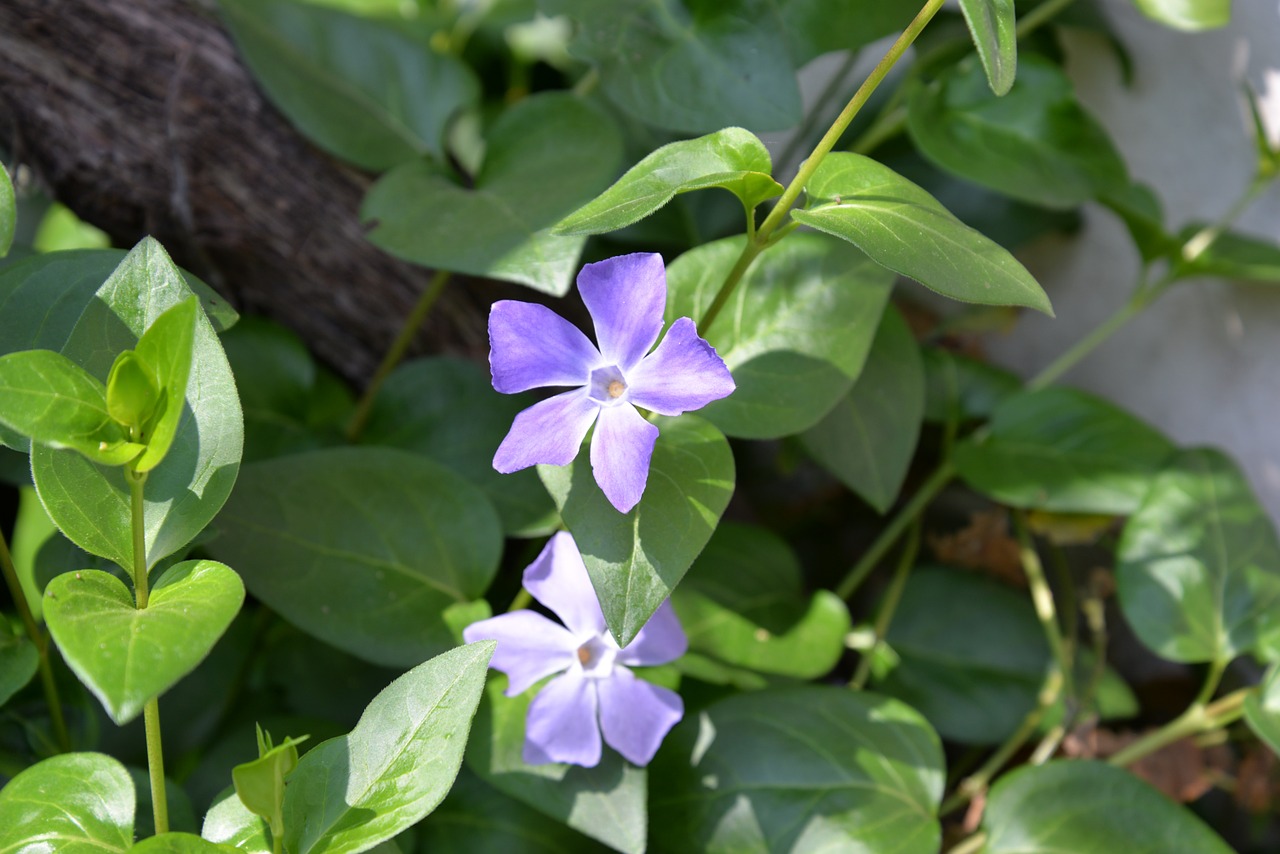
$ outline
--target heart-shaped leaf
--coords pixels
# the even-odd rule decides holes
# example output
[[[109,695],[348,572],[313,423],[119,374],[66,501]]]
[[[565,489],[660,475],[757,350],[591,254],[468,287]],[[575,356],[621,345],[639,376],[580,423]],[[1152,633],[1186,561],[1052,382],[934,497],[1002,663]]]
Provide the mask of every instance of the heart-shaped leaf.
[[[1014,0],[961,0],[960,5],[991,90],[996,96],[1004,96],[1014,84],[1017,67],[1017,39]]]
[[[129,851],[133,841],[135,804],[134,786],[128,772],[117,760],[100,753],[68,753],[44,760],[14,776],[0,792],[0,852],[58,852],[62,854],[97,854]]]
[[[202,313],[197,313],[191,369],[181,419],[163,464],[148,473],[144,511],[147,563],[149,567],[186,545],[210,522],[230,491],[238,470],[242,443],[242,417],[232,374],[212,326]],[[148,237],[134,247],[88,303],[61,352],[103,382],[119,353],[134,349],[147,329],[167,310],[189,298],[193,292],[158,242]],[[122,469],[99,467],[74,451],[35,446],[32,453],[32,470],[37,491],[50,515],[67,537],[84,549],[133,571],[130,494]],[[83,507],[93,507],[93,514],[85,514]]]
[[[1276,754],[1280,756],[1280,664],[1271,664],[1257,689],[1246,697],[1244,705],[1245,718],[1251,730]]]
[[[569,466],[538,466],[538,473],[559,508],[563,521],[578,545],[610,630],[621,648],[627,646],[678,583],[711,536],[733,492],[735,477],[734,459],[726,439],[714,426],[694,416],[685,415],[674,418],[656,418],[660,433],[652,455],[647,485],[639,504],[627,514],[619,514],[596,484],[585,451]]]
[[[119,579],[98,569],[58,575],[47,587],[43,602],[44,614],[51,633],[71,669],[100,701],[115,722],[122,725],[138,715],[147,701],[162,694],[192,670],[205,658],[239,611],[245,590],[234,570],[213,561],[193,559],[172,567],[154,584],[146,609],[136,609],[133,596]]]
[[[494,788],[585,834],[627,854],[642,854],[646,849],[647,828],[647,770],[630,764],[611,748],[603,751],[600,763],[593,767],[559,764],[526,765],[522,758],[528,708],[537,691],[527,691],[513,698],[505,695],[506,677],[491,677],[475,721],[474,730],[465,756],[468,767]]]
[[[1226,662],[1243,652],[1280,647],[1280,546],[1273,523],[1235,464],[1220,452],[1209,449],[1184,450],[1173,457],[1155,479],[1143,502],[1126,524],[1118,549],[1116,571],[1119,599],[1124,615],[1140,639],[1164,658],[1185,662]]]
[[[677,141],[658,148],[630,169],[609,189],[559,223],[554,231],[561,234],[596,234],[617,230],[643,219],[666,204],[679,193],[718,187],[734,192],[749,212],[764,200],[781,194],[784,188],[771,178],[772,164],[768,150],[755,135],[741,128],[729,127],[696,139]]]
[[[850,628],[849,611],[841,600],[828,591],[818,591],[811,599],[804,594],[799,561],[784,541],[764,529],[723,521],[672,596],[673,605],[688,638],[690,650],[705,653],[731,665],[803,679],[816,679],[830,672],[845,651],[844,639]]]
[[[908,580],[886,639],[900,661],[876,686],[879,691],[899,699],[920,711],[945,738],[972,744],[995,744],[1012,734],[1037,703],[1037,695],[1051,660],[1048,647],[1029,597],[993,581],[963,571],[937,568],[916,568]]]
[[[851,388],[862,369],[891,289],[894,277],[851,246],[819,235],[798,233],[763,255],[752,265],[711,327],[700,331],[729,367],[737,386],[732,395],[710,404],[698,413],[732,437],[776,438],[806,430],[824,417]],[[681,317],[701,318],[740,255],[743,238],[727,238],[690,250],[668,266],[667,323]]]
[[[922,154],[941,168],[980,185],[1033,204],[1057,208],[1074,207],[1129,183],[1125,164],[1103,127],[1077,103],[1070,80],[1059,66],[1042,57],[1031,55],[1022,58],[1017,81],[1007,95],[999,98],[989,90],[981,70],[974,63],[961,63],[945,69],[931,83],[914,83],[908,104],[908,131]]]
[[[610,118],[569,94],[549,93],[528,98],[504,112],[487,135],[484,161],[470,188],[461,186],[439,166],[425,160],[406,162],[383,177],[370,191],[361,208],[361,218],[374,226],[368,238],[381,248],[408,261],[431,267],[516,282],[555,295],[563,295],[569,288],[585,238],[550,234],[549,228],[603,188],[614,175],[621,153],[621,138]]]
[[[1139,419],[1101,399],[1074,389],[1053,387],[1011,396],[995,409],[985,437],[960,442],[952,458],[961,476],[972,488],[1007,505],[1060,512],[1123,515],[1135,511],[1173,447],[1166,437]]]
[[[664,851],[893,851],[902,854],[930,854],[939,850],[942,831],[936,815],[944,783],[944,763],[939,738],[919,714],[896,700],[839,687],[808,685],[738,695],[716,703],[676,727],[651,767],[653,849]]]
[[[1223,27],[1231,21],[1231,0],[1133,0],[1138,8],[1149,17],[1166,25],[1180,30],[1193,31]]]
[[[15,693],[23,688],[36,673],[40,657],[35,647],[26,636],[16,636],[6,618],[0,618],[0,706],[4,705]]]
[[[884,314],[862,371],[853,387],[820,422],[799,436],[801,443],[813,458],[879,512],[884,513],[896,499],[913,456],[924,413],[925,397],[925,373],[919,348],[905,321],[891,305]]]
[[[402,668],[456,645],[454,626],[487,616],[487,605],[478,601],[495,574],[502,547],[502,529],[496,512],[478,489],[449,470],[417,454],[373,447],[328,449],[269,460],[245,466],[236,489],[215,524],[221,535],[207,545],[211,554],[238,568],[252,594],[308,633],[368,661]]]
[[[857,154],[839,152],[827,155],[806,186],[812,208],[791,211],[796,221],[852,242],[875,261],[950,298],[982,304],[1026,306],[1053,315],[1049,300],[1031,274],[1002,247],[960,222],[924,190],[876,161]]]
[[[284,0],[219,0],[227,25],[244,59],[274,102],[302,132],[323,149],[365,168],[380,171],[427,154],[443,160],[445,131],[451,116],[479,99],[480,85],[470,67],[449,54],[436,51],[385,24],[315,5]]]
[[[488,663],[496,644],[484,641],[454,649],[421,664],[399,678],[376,696],[350,734],[321,744],[303,756],[284,791],[285,848],[294,854],[344,854],[364,851],[410,827],[431,812],[447,794],[459,770],[472,721],[485,684]]]
[[[0,257],[7,255],[12,244],[16,223],[16,201],[13,187],[7,171],[3,164],[0,164]]]
[[[1028,852],[1061,852],[1182,851],[1200,854],[1228,854],[1232,849],[1191,811],[1177,804],[1124,769],[1094,761],[1053,761],[1039,766],[1025,766],[1000,777],[988,795],[983,820],[988,839],[982,851],[992,854],[1024,854]]]

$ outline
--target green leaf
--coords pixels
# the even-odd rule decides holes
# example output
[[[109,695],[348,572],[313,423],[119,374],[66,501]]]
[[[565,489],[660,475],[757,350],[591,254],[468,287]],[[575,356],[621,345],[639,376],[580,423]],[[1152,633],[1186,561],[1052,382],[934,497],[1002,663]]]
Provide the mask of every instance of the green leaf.
[[[1059,512],[1124,515],[1135,511],[1174,446],[1161,433],[1128,413],[1099,398],[1074,389],[1051,387],[1010,396],[994,410],[986,437],[965,439],[956,446],[953,460],[961,477],[975,490],[1005,505]]]
[[[1024,854],[1028,852],[1063,852],[1182,851],[1200,854],[1228,854],[1232,850],[1191,811],[1173,802],[1129,772],[1098,761],[1060,760],[1037,766],[1024,766],[1000,777],[988,795],[982,824],[988,835],[983,854]]]
[[[731,436],[746,438],[776,438],[806,430],[824,417],[852,387],[863,367],[892,286],[892,276],[851,246],[818,235],[798,234],[764,254],[752,265],[710,328],[699,332],[713,345],[734,376],[737,387],[731,396],[710,404],[697,413]],[[667,323],[679,317],[701,318],[741,253],[744,238],[722,239],[687,252],[668,266]]]
[[[216,844],[193,834],[172,832],[142,840],[129,849],[131,854],[224,854],[240,851],[233,846]]]
[[[39,445],[69,449],[108,466],[120,465],[136,457],[142,449],[140,445],[129,442],[123,429],[110,417],[104,385],[65,356],[49,350],[27,350],[0,356],[0,422]]]
[[[960,6],[974,42],[982,67],[992,92],[997,96],[1005,96],[1014,84],[1017,67],[1017,39],[1014,0],[961,0]]]
[[[129,851],[133,840],[135,801],[134,787],[127,771],[117,760],[100,753],[68,753],[44,760],[16,775],[0,791],[0,851],[28,852],[55,851],[59,854],[98,854]]]
[[[876,161],[856,154],[839,152],[827,155],[806,187],[813,208],[791,211],[796,221],[852,242],[876,262],[916,280],[940,294],[964,301],[984,304],[1029,306],[1052,316],[1049,300],[1034,279],[1007,251],[958,220],[925,191]]]
[[[299,760],[297,745],[306,740],[308,736],[297,738],[288,737],[278,745],[272,746],[270,735],[257,726],[259,757],[255,760],[237,765],[232,769],[232,778],[237,797],[252,813],[267,819],[273,838],[284,836],[283,805],[285,789],[285,778],[295,770]]]
[[[638,505],[626,514],[620,514],[607,500],[594,479],[585,452],[568,466],[538,466],[538,473],[559,508],[563,521],[578,545],[610,630],[621,648],[627,646],[678,583],[711,536],[733,492],[735,477],[734,459],[726,439],[714,426],[694,416],[685,415],[674,418],[655,418],[660,434],[653,451],[646,489]]]
[[[916,568],[908,580],[886,639],[901,661],[883,680],[876,681],[877,690],[899,699],[920,711],[944,738],[971,744],[996,744],[1014,732],[1035,704],[1051,658],[1029,596],[982,577],[956,569]]]
[[[569,288],[585,238],[552,234],[548,229],[602,189],[613,176],[621,154],[621,139],[615,124],[601,112],[567,93],[547,93],[527,98],[504,112],[487,133],[485,159],[475,179],[464,187],[440,166],[424,160],[406,162],[376,182],[362,204],[361,219],[373,226],[368,239],[381,248],[405,260],[435,268],[515,282],[559,297]]]
[[[1280,755],[1280,664],[1271,664],[1257,689],[1246,696],[1244,704],[1244,714],[1247,724],[1257,737],[1267,744],[1274,753]]]
[[[1194,31],[1223,27],[1231,21],[1231,0],[1133,0],[1138,8],[1149,17],[1168,26],[1181,30]]]
[[[422,663],[393,682],[373,699],[350,734],[324,743],[302,756],[285,792],[285,845],[294,854],[362,852],[417,823],[443,800],[459,771],[472,720],[484,686],[488,663],[496,644],[482,641],[455,649]]]
[[[921,348],[926,376],[924,419],[935,422],[946,422],[953,419],[959,422],[975,419],[986,419],[1002,402],[1022,391],[1022,382],[1016,375],[988,363],[940,348],[926,346]]]
[[[884,514],[897,498],[914,453],[925,406],[925,374],[920,349],[901,315],[890,306],[883,316],[862,371],[854,386],[818,424],[799,436],[802,445],[814,459],[878,511]]]
[[[819,591],[811,598],[804,595],[800,562],[782,539],[764,529],[724,521],[718,528],[672,596],[672,603],[689,640],[689,648],[735,666],[802,679],[816,679],[831,671],[844,652],[844,638],[852,626],[845,603],[828,591]]]
[[[498,516],[480,491],[452,472],[416,454],[382,448],[336,448],[278,458],[245,466],[235,491],[215,523],[221,535],[207,545],[211,554],[237,567],[253,595],[306,632],[366,660],[404,668],[456,645],[451,620],[481,619],[476,609],[488,610],[478,600],[495,574],[502,547],[502,532]]]
[[[161,395],[161,403],[149,428],[151,434],[145,437],[147,447],[133,466],[140,472],[147,472],[153,469],[164,459],[173,443],[183,414],[181,403],[185,398],[194,355],[193,350],[198,308],[194,298],[188,298],[164,312],[149,326],[137,344],[136,357],[154,373]]]
[[[59,575],[46,588],[43,606],[48,627],[69,667],[102,703],[115,723],[123,725],[141,713],[145,703],[170,688],[203,661],[240,609],[245,590],[234,570],[213,561],[193,559],[174,566],[154,584],[146,609],[136,609],[133,595],[119,579],[97,569]]]
[[[160,399],[160,391],[156,377],[149,367],[132,350],[126,350],[118,355],[109,373],[106,385],[105,400],[108,413],[117,423],[141,432],[154,413]]]
[[[1187,274],[1215,276],[1226,279],[1276,284],[1280,282],[1280,245],[1248,235],[1228,231],[1218,235],[1209,246],[1187,265]],[[1179,243],[1185,243],[1204,228],[1204,224],[1191,224],[1179,234]]]
[[[908,110],[908,131],[921,153],[939,167],[978,184],[1030,203],[1055,208],[1071,208],[1128,183],[1126,166],[1103,127],[1077,103],[1070,81],[1059,66],[1038,55],[1023,56],[1016,83],[1004,98],[992,94],[980,69],[972,62],[948,67],[929,84],[917,83],[911,89]],[[970,4],[989,0],[967,0]]]
[[[506,678],[497,674],[489,679],[466,754],[467,766],[491,786],[584,834],[627,854],[641,854],[646,850],[647,820],[647,770],[630,764],[612,749],[604,749],[600,763],[593,768],[562,764],[526,765],[522,758],[527,710],[537,690],[531,690],[513,698],[505,697]]]
[[[447,357],[416,359],[395,369],[378,393],[361,441],[366,444],[388,446],[422,454],[458,474],[483,491],[501,517],[505,531],[511,536],[536,536],[549,533],[558,522],[554,505],[533,470],[503,476],[492,468],[493,454],[510,428],[515,415],[534,401],[527,395],[499,395],[493,390],[488,372],[471,361]]]
[[[19,493],[18,513],[10,545],[14,566],[33,615],[37,621],[42,620],[43,590],[53,578],[63,573],[91,568],[124,574],[113,562],[88,554],[62,535],[48,515],[33,487],[23,486]]]
[[[13,240],[16,222],[16,201],[13,187],[7,171],[3,164],[0,164],[0,257],[7,255]]]
[[[242,418],[235,383],[212,325],[197,311],[192,361],[182,417],[163,464],[148,473],[144,511],[148,567],[189,543],[217,513],[236,479],[242,444]],[[148,237],[130,252],[88,303],[61,351],[92,375],[104,381],[118,353],[138,347],[139,339],[163,312],[191,297],[191,289],[158,242]],[[49,514],[68,538],[90,553],[107,558],[132,571],[133,559],[129,489],[121,469],[99,467],[72,451],[35,447],[31,457],[35,485]],[[84,507],[93,507],[93,515],[85,515]]]
[[[781,0],[778,4],[794,66],[798,69],[817,56],[834,51],[852,51],[888,35],[895,34],[907,26],[917,11],[911,4],[899,2],[867,2],[863,0]]]
[[[268,828],[264,820],[247,809],[232,789],[228,788],[225,794],[218,798],[205,816],[201,832],[202,837],[212,842],[228,845],[246,854],[273,854]]]
[[[596,234],[618,230],[648,216],[666,204],[679,193],[718,187],[734,192],[749,212],[764,200],[781,194],[784,188],[771,178],[772,164],[768,150],[755,135],[741,128],[729,127],[696,139],[676,141],[658,148],[630,169],[605,192],[561,221],[554,229],[557,234]]]
[[[1177,251],[1180,244],[1165,231],[1163,214],[1160,200],[1149,186],[1135,182],[1128,182],[1111,187],[1096,198],[1123,221],[1144,261],[1149,262]]]
[[[936,808],[944,786],[943,756],[937,736],[917,712],[895,700],[833,686],[799,686],[731,696],[684,720],[672,733],[650,769],[654,782],[651,802],[654,851],[892,851],[905,854],[938,852],[942,836]]]
[[[38,668],[39,656],[35,647],[26,636],[15,635],[6,617],[0,616],[0,706],[4,705],[15,693],[23,688],[34,676]]]
[[[437,52],[388,26],[315,5],[284,0],[219,0],[228,27],[245,60],[274,103],[305,134],[321,148],[369,170],[381,171],[424,155],[444,159],[444,138],[449,120],[460,110],[479,101],[480,84],[469,67],[450,55]]]
[[[1182,662],[1227,662],[1238,654],[1280,645],[1280,546],[1273,523],[1233,461],[1214,449],[1179,451],[1159,473],[1142,503],[1126,524],[1118,547],[1116,572],[1119,600],[1127,620],[1142,641],[1164,658]]]

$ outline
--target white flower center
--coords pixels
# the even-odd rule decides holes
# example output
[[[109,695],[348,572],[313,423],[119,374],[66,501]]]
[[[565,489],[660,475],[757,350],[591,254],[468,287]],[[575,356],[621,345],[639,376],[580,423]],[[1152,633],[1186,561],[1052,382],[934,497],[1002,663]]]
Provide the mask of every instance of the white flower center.
[[[584,675],[589,678],[605,678],[612,674],[614,663],[618,650],[616,644],[610,643],[603,635],[596,635],[581,644],[576,651],[577,658],[582,668]]]
[[[618,367],[612,365],[595,369],[590,373],[587,385],[589,397],[594,401],[603,405],[609,405],[618,403],[623,399],[628,387],[626,380]]]

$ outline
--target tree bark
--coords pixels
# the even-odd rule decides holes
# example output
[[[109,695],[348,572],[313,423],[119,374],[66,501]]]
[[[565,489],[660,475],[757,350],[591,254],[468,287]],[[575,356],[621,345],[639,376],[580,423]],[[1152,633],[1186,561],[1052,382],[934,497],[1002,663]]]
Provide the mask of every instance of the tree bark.
[[[150,233],[162,242],[177,261],[226,295],[240,309],[274,318],[298,331],[320,358],[354,383],[367,379],[430,277],[430,271],[400,262],[366,242],[356,212],[370,178],[313,147],[263,97],[213,13],[186,0],[3,0],[0,4],[0,143],[32,170],[55,198],[126,247]],[[476,353],[486,349],[480,298],[453,286],[427,324],[434,348]]]

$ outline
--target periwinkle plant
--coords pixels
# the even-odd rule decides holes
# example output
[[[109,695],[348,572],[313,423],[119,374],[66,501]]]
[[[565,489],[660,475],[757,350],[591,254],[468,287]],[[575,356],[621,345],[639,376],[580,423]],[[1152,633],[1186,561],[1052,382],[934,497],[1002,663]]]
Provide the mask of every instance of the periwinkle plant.
[[[1205,823],[1124,769],[1178,738],[1229,735],[1280,751],[1280,542],[1239,469],[1218,451],[1181,448],[1121,408],[1053,381],[1176,282],[1210,273],[1280,279],[1280,249],[1231,232],[1231,220],[1280,175],[1280,151],[1259,132],[1259,172],[1237,209],[1192,233],[1167,234],[1151,192],[1132,183],[1105,132],[1074,99],[1060,65],[1036,52],[1067,0],[1047,0],[1016,20],[1012,2],[962,0],[963,26],[934,26],[943,6],[842,0],[821,4],[538,4],[574,26],[535,25],[573,42],[538,46],[518,30],[502,97],[467,65],[498,51],[501,12],[464,5],[403,27],[433,29],[429,47],[397,26],[291,0],[220,0],[228,28],[268,96],[324,151],[379,175],[361,209],[375,245],[438,271],[359,402],[284,329],[236,315],[149,237],[131,250],[67,250],[13,260],[0,269],[0,442],[24,462],[14,548],[0,537],[0,558],[26,637],[0,620],[0,697],[24,738],[0,730],[0,850],[335,852],[511,849],[534,840],[550,850],[939,851],[1007,851],[1030,840],[1052,850],[1229,850]],[[890,298],[897,275],[964,302],[1052,311],[1046,294],[1012,254],[937,201],[956,176],[1028,231],[1062,222],[1054,210],[1096,199],[1122,216],[1147,266],[1130,302],[1029,383],[915,337]],[[1107,622],[1118,614],[1157,656],[1204,669],[1204,682],[1188,709],[1100,762],[1060,758],[1066,737],[1138,711],[1137,699],[1107,661]],[[503,298],[488,311],[489,369],[457,358],[399,361],[454,273],[506,280],[559,300],[576,282],[595,340],[572,323],[573,308]],[[941,491],[961,485],[1013,522],[1000,540],[1026,589],[919,561],[926,514]],[[778,167],[755,132],[799,122],[794,69],[831,48],[851,49],[899,33],[825,133],[805,120]],[[142,716],[154,836],[143,836],[128,749],[97,736],[91,694],[114,725]],[[1115,565],[1118,610],[1104,603],[1110,580],[1072,573],[1068,536],[1100,542]],[[1144,11],[1184,27],[1217,23],[1211,0],[1140,0]],[[526,93],[534,60],[566,71],[573,91]],[[923,156],[913,182],[879,159],[890,140]],[[13,242],[16,194],[0,171],[0,251]],[[815,480],[826,497],[779,518],[788,486]],[[926,26],[937,39],[902,75],[891,75]],[[625,126],[637,161],[611,184]],[[1261,681],[1227,669],[1241,655],[1268,667]],[[742,232],[698,245],[741,214]],[[204,820],[184,827],[186,788]],[[841,497],[841,483],[884,519]]]

